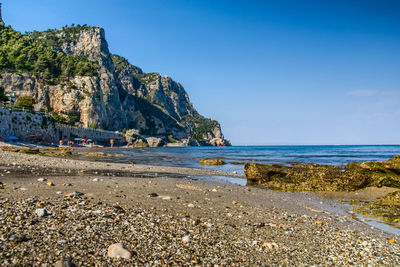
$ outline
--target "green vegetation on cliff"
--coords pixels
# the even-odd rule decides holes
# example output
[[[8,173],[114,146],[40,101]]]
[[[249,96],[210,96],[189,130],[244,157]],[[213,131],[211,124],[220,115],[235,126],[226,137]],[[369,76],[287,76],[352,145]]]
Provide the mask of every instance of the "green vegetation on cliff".
[[[116,72],[121,72],[130,68],[131,69],[132,69],[134,73],[138,74],[142,74],[143,72],[140,68],[136,66],[129,63],[127,59],[121,56],[114,54],[111,55],[113,61],[114,67]]]
[[[202,140],[204,135],[211,131],[220,124],[217,121],[206,118],[202,116],[198,113],[194,112],[193,116],[186,116],[183,121],[184,125],[191,125],[192,129],[190,136],[192,138],[196,140]]]
[[[56,50],[66,43],[73,42],[77,40],[81,32],[87,30],[95,28],[96,27],[92,27],[85,25],[76,25],[72,24],[71,26],[65,26],[60,29],[50,29],[42,32],[36,31],[31,32],[27,34],[30,38],[36,42],[41,44],[46,47]]]
[[[20,107],[24,108],[33,109],[34,103],[35,105],[35,101],[34,97],[30,96],[20,96],[15,103],[14,107]]]
[[[60,80],[76,76],[96,76],[97,66],[93,63],[83,56],[78,56],[66,55],[60,52],[54,51],[51,47],[51,39],[43,38],[36,37],[39,34],[32,33],[25,35],[15,30],[10,26],[5,27],[4,23],[0,22],[0,69],[3,71],[15,71],[28,73],[38,75],[48,82],[55,83]]]

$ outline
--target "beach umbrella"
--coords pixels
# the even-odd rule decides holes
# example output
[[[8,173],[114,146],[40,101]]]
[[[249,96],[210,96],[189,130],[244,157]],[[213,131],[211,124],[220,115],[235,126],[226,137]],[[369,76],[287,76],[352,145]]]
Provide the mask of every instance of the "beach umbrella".
[[[15,141],[19,139],[18,137],[14,136],[10,136],[9,135],[8,140],[13,141]]]

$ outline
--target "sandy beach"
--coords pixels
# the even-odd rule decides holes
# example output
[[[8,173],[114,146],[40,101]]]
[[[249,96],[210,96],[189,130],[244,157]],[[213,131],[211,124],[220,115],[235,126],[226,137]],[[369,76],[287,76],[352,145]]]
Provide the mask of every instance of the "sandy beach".
[[[0,179],[2,183],[0,191],[1,212],[0,217],[0,262],[2,266],[26,266],[39,265],[50,266],[65,263],[83,266],[179,265],[190,266],[285,266],[336,265],[341,266],[358,265],[372,265],[395,266],[400,264],[400,249],[397,236],[374,228],[353,218],[346,207],[333,199],[309,193],[285,193],[259,188],[208,183],[194,180],[186,177],[196,175],[211,176],[215,175],[243,176],[201,169],[106,163],[29,155],[19,153],[0,151]],[[106,256],[108,247],[115,243],[122,243],[131,253],[130,259],[117,259]]]

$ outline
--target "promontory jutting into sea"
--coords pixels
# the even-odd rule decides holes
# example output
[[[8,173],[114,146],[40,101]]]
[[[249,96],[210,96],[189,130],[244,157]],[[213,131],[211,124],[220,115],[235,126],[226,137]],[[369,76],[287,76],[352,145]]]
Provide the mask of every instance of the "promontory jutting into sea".
[[[308,135],[325,140],[320,135],[335,119],[302,116],[309,111],[302,104],[312,98],[313,115],[330,109],[317,101],[319,92],[293,91],[282,99],[277,92],[285,86],[294,86],[306,79],[311,88],[327,73],[338,73],[336,69],[319,69],[320,58],[316,59],[315,53],[329,61],[323,44],[306,55],[309,46],[316,48],[314,33],[322,43],[321,33],[329,32],[330,52],[339,54],[334,33],[349,31],[348,38],[354,38],[363,27],[344,15],[330,20],[326,10],[356,12],[360,22],[368,18],[363,10],[369,10],[367,4],[348,2],[345,7],[336,3],[299,3],[289,0],[291,9],[279,3],[194,1],[183,3],[176,1],[126,1],[122,4],[71,0],[49,3],[22,3],[6,1],[0,11],[0,266],[323,266],[400,266],[400,145],[237,145],[234,140],[245,134],[249,144],[260,143],[250,136],[271,136],[271,144],[288,141],[272,138],[304,138],[302,126],[314,121]],[[397,101],[396,90],[363,90],[349,91],[345,96],[360,97],[350,105],[362,110],[366,97],[377,113],[368,117],[368,123],[380,125],[376,118],[387,119],[388,114],[379,113],[382,102],[394,114],[391,104]],[[277,88],[262,103],[277,109],[275,114],[263,113],[265,107],[254,107],[266,95],[260,90],[266,86],[262,76],[268,76]],[[160,67],[160,71],[170,70],[182,83],[160,73],[144,71],[135,64]],[[360,132],[355,126],[339,137],[349,141]],[[54,28],[64,24],[67,19],[101,26],[73,25]],[[389,2],[370,16],[378,16],[382,9],[390,17]],[[258,38],[268,32],[269,41],[260,48]],[[350,84],[357,84],[353,75],[339,77]],[[193,105],[182,84],[189,84],[187,88],[196,101]],[[191,75],[203,65],[207,75]],[[233,123],[224,116],[228,113],[239,114]],[[349,29],[331,29],[332,25],[349,25]],[[296,76],[291,71],[299,61],[306,66],[296,69]],[[380,101],[389,94],[392,101],[373,102],[372,97]],[[285,56],[278,60],[267,50]],[[379,29],[372,18],[370,31]],[[205,82],[213,89],[198,90]],[[203,114],[213,114],[217,121],[200,114],[195,107]],[[231,141],[222,134],[221,123]],[[364,121],[364,112],[360,112],[358,121]],[[293,105],[299,109],[289,115]],[[232,86],[232,91],[218,92]],[[306,70],[316,71],[310,77]],[[342,109],[349,108],[343,100]],[[112,51],[127,51],[126,55]]]

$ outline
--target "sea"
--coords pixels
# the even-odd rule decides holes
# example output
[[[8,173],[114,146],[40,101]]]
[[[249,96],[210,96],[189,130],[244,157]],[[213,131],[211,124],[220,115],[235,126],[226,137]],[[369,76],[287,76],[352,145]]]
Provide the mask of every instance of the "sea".
[[[204,168],[227,172],[236,172],[243,175],[243,164],[231,164],[234,163],[247,163],[280,164],[289,165],[293,163],[310,163],[332,165],[345,165],[351,162],[355,162],[387,160],[397,154],[400,154],[400,145],[279,145],[273,146],[242,146],[220,147],[168,147],[146,148],[124,148],[108,149],[107,152],[123,154],[123,157],[105,158],[101,160],[113,162],[142,164],[183,167],[200,168]],[[201,158],[216,158],[221,159],[228,164],[217,166],[203,166],[199,164]]]

